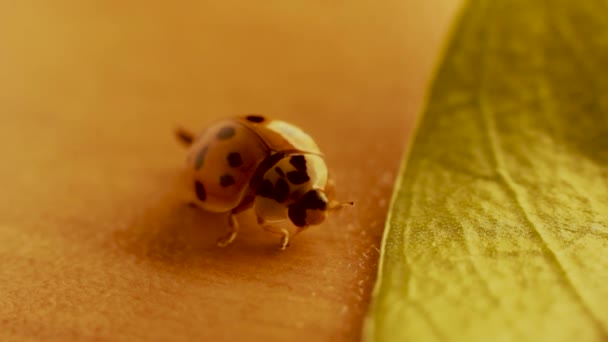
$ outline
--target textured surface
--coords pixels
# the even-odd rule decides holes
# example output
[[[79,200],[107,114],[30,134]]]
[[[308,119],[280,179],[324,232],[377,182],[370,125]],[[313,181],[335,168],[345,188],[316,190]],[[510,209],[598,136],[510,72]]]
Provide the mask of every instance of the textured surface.
[[[464,13],[443,61],[396,194],[384,246],[380,282],[365,332],[369,341],[439,340],[486,341],[491,340],[608,341],[608,132],[608,63],[608,23],[605,19],[608,7],[605,1],[571,1],[491,0],[471,2]]]
[[[148,1],[0,1],[0,245],[0,341],[33,340],[197,340],[332,341],[357,339],[375,271],[378,244],[403,143],[416,112],[438,49],[454,9],[455,1],[262,1],[173,2],[162,5]],[[223,233],[226,217],[193,211],[181,202],[174,188],[185,154],[171,134],[176,124],[198,129],[219,117],[254,112],[275,115],[299,125],[316,137],[337,179],[339,197],[357,202],[356,208],[334,217],[326,225],[300,235],[286,253],[277,252],[277,238],[255,227],[250,213],[242,215],[243,231],[231,248],[217,249],[213,243]]]

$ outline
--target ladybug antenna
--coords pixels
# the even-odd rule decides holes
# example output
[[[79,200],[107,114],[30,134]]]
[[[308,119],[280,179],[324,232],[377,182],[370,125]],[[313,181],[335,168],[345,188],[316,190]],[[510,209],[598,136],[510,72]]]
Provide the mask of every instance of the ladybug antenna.
[[[332,211],[336,211],[341,209],[347,206],[354,206],[354,201],[344,202],[331,201],[328,206],[328,210]]]

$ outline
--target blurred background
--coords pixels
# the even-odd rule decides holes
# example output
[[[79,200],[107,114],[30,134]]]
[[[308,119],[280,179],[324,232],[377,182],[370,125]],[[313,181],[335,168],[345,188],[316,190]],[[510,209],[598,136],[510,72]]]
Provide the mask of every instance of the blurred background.
[[[264,340],[357,340],[375,276],[379,244],[394,178],[444,39],[460,2],[455,0],[361,1],[280,1],[248,2],[235,0],[218,2],[179,1],[159,4],[143,1],[5,1],[0,4],[0,154],[4,157],[0,169],[0,253],[4,264],[0,270],[0,335],[5,340],[36,339],[161,340],[165,339]],[[356,208],[299,237],[287,253],[275,252],[276,239],[255,229],[251,216],[244,215],[245,229],[234,245],[224,251],[214,248],[215,239],[223,232],[224,217],[185,210],[172,188],[183,164],[184,152],[171,136],[177,124],[197,131],[216,118],[257,112],[300,125],[318,141],[337,180],[339,197],[357,202]]]

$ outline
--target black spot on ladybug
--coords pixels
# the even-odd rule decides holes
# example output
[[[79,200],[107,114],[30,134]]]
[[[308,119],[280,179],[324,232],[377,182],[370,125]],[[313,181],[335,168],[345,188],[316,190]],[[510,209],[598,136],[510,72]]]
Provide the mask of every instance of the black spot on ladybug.
[[[261,122],[265,121],[265,118],[261,116],[257,115],[250,115],[246,117],[247,120],[251,122],[257,123],[261,123]]]
[[[229,166],[234,167],[239,167],[241,166],[243,162],[240,154],[236,152],[233,152],[229,154],[227,158]]]
[[[200,150],[196,156],[195,163],[195,169],[198,170],[203,166],[205,157],[208,150],[208,146],[205,146]]]
[[[289,196],[290,191],[289,184],[281,177],[274,186],[271,181],[267,179],[264,180],[260,186],[257,192],[260,196],[273,199],[278,202],[281,203],[285,202]]]
[[[297,185],[302,184],[310,180],[310,179],[306,172],[302,171],[292,171],[287,173],[287,179],[288,179],[290,183]]]
[[[223,187],[227,187],[234,184],[235,182],[234,178],[230,175],[229,174],[225,174],[220,177],[220,185]]]
[[[233,127],[229,126],[225,126],[218,132],[217,137],[217,138],[221,140],[225,140],[230,138],[235,135],[235,130]]]
[[[305,171],[306,169],[306,160],[304,156],[302,155],[295,155],[290,158],[290,164],[294,166],[298,171]]]
[[[275,197],[274,197],[277,202],[282,203],[286,201],[289,195],[290,189],[289,190],[289,185],[283,178],[279,178],[275,186]]]
[[[197,181],[195,183],[195,189],[197,197],[200,201],[205,201],[206,199],[206,191],[204,186],[201,182]]]
[[[302,195],[302,193],[297,191],[295,191],[290,194],[290,199],[296,201],[294,200],[298,200]]]
[[[260,164],[256,169],[252,177],[250,182],[250,186],[254,192],[257,192],[263,181],[263,177],[266,172],[271,168],[281,159],[286,155],[283,153],[274,153],[274,154],[267,156]]]
[[[258,190],[258,194],[263,197],[270,198],[274,198],[274,187],[272,183],[269,180],[265,179],[261,184]]]
[[[275,170],[281,177],[285,177],[285,175],[281,168],[280,167],[276,167]]]
[[[290,206],[288,210],[288,216],[292,222],[292,223],[298,227],[302,227],[306,226],[306,212],[304,208],[297,206]]]

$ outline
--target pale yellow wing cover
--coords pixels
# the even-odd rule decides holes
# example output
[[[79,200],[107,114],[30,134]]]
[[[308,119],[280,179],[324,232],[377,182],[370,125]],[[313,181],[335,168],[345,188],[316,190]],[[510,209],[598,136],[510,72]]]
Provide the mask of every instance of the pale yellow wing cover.
[[[187,157],[187,164],[186,179],[194,194],[194,200],[197,205],[205,210],[217,212],[226,212],[236,207],[248,192],[249,182],[259,164],[268,155],[268,147],[259,137],[256,133],[237,119],[225,119],[210,125],[194,142]]]

